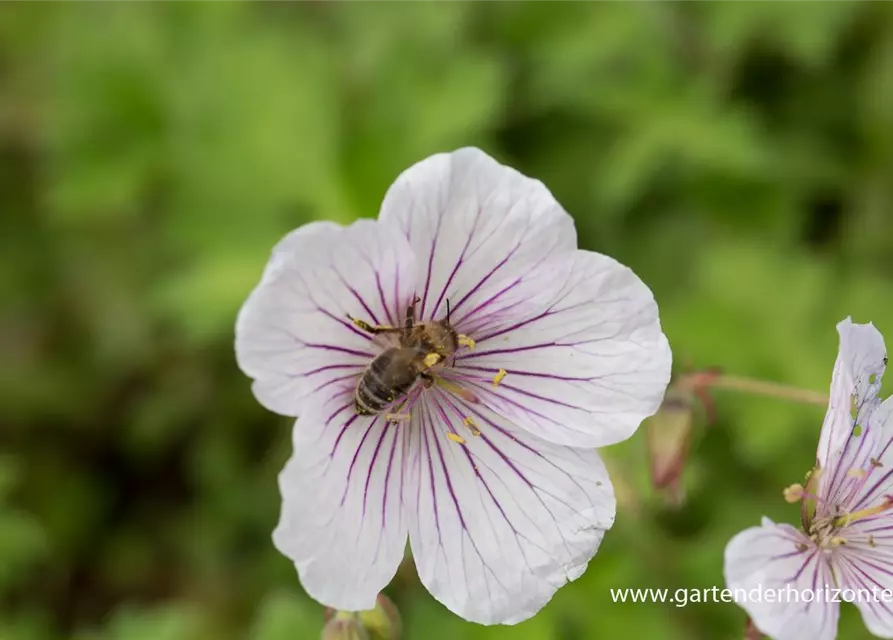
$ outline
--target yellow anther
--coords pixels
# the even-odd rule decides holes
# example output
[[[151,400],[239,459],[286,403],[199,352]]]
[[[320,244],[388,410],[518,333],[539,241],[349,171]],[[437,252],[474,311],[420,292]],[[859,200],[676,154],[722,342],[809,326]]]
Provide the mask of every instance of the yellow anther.
[[[465,335],[458,335],[458,344],[464,346],[468,347],[468,348],[473,350],[475,347],[475,341],[471,338]]]
[[[874,548],[876,547],[876,543],[873,535],[869,535],[868,540],[869,547]]]
[[[870,461],[871,465],[876,468],[885,466],[881,463],[881,462],[874,458],[871,458]]]
[[[434,366],[440,362],[441,358],[440,354],[435,352],[431,352],[426,355],[423,362],[424,362],[425,366],[429,368]]]
[[[392,422],[401,422],[408,421],[412,418],[410,413],[390,413],[385,416],[387,421]]]
[[[492,380],[493,388],[497,387],[506,376],[508,372],[504,369],[499,369],[499,370]]]
[[[866,471],[864,469],[854,468],[849,470],[848,470],[846,475],[849,477],[859,479],[863,478],[866,475]]]
[[[801,500],[804,494],[804,488],[801,484],[797,483],[784,489],[783,494],[785,501],[792,504]]]
[[[451,431],[447,432],[447,436],[450,440],[459,444],[465,444],[466,441],[459,435]]]
[[[474,437],[480,436],[480,431],[476,425],[471,417],[467,417],[463,420],[463,424],[468,427]]]

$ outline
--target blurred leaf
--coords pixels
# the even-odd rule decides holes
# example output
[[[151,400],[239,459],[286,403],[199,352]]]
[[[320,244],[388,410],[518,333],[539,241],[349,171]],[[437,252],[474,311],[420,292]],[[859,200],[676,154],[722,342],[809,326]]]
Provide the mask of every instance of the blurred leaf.
[[[323,626],[323,612],[321,607],[315,606],[306,600],[298,598],[292,594],[282,591],[269,594],[260,604],[250,635],[251,640],[293,640],[297,638],[314,638],[320,634]]]

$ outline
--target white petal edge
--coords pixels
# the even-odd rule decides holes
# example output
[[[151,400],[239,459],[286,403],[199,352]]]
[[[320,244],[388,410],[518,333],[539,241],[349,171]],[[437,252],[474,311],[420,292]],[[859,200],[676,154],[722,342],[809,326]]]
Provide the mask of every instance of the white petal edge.
[[[279,476],[282,505],[280,521],[273,535],[274,545],[295,564],[302,584],[309,595],[325,605],[348,612],[374,608],[377,595],[393,578],[404,556],[408,529],[401,499],[404,479],[403,465],[408,441],[405,432],[394,426],[388,426],[381,417],[357,416],[354,411],[352,389],[346,386],[329,402],[309,405],[294,427],[293,438],[294,453]]]
[[[724,570],[726,585],[735,601],[747,612],[757,628],[774,640],[832,640],[836,639],[840,604],[827,602],[828,598],[819,598],[816,591],[835,586],[829,565],[820,552],[803,533],[788,525],[776,524],[764,517],[762,526],[747,529],[734,536],[726,546]],[[815,601],[804,603],[784,595],[788,584],[799,593],[810,589],[815,595]],[[767,602],[766,591],[777,593],[780,588],[783,598],[771,597],[775,602]],[[762,598],[755,598],[757,590],[761,590]],[[748,597],[753,590],[754,597]]]
[[[672,354],[660,324],[657,305],[650,290],[632,270],[603,254],[579,250],[563,258],[547,262],[516,281],[511,295],[530,301],[512,309],[512,322],[495,324],[486,317],[469,319],[473,326],[466,331],[478,341],[474,351],[462,354],[457,361],[457,375],[478,376],[482,380],[471,385],[484,403],[537,436],[559,444],[582,447],[600,447],[623,441],[633,435],[643,420],[658,410],[671,376]],[[501,368],[508,374],[496,388],[489,382]],[[537,294],[545,285],[552,295],[544,304]]]
[[[874,408],[885,367],[886,350],[883,338],[873,324],[855,324],[849,317],[837,324],[840,344],[832,376],[829,407],[824,420],[817,450],[817,461],[822,468],[830,468],[835,464],[835,460],[847,446],[854,427],[865,414]],[[855,403],[858,417],[852,418],[851,411]]]
[[[456,315],[460,315],[490,297],[499,283],[521,271],[521,265],[535,264],[555,255],[576,250],[576,234],[573,221],[543,184],[499,163],[478,148],[463,148],[453,152],[437,154],[419,162],[400,174],[385,196],[379,217],[380,221],[404,232],[418,258],[420,303],[418,317],[425,319],[445,317],[447,299]]]
[[[616,503],[606,469],[595,450],[578,450],[557,446],[536,438],[485,408],[471,405],[435,389],[413,413],[406,500],[410,522],[410,544],[421,581],[437,600],[462,618],[482,624],[514,624],[532,616],[548,602],[557,589],[581,575],[614,521]],[[462,421],[471,416],[482,434],[475,437]],[[448,438],[451,431],[465,443]]]
[[[369,336],[349,321],[348,314],[374,324],[401,324],[416,284],[413,255],[405,238],[371,220],[359,220],[347,227],[331,223],[311,223],[292,232],[276,246],[261,280],[241,309],[236,326],[236,356],[240,368],[254,380],[252,388],[259,402],[271,411],[295,417],[300,413],[306,398],[315,392],[325,392],[333,384],[359,374],[380,349],[372,344]]]

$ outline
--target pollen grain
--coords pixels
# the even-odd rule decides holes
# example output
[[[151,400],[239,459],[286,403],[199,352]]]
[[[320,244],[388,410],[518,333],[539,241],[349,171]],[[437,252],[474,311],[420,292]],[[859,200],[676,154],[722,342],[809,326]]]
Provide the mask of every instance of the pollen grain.
[[[475,347],[475,341],[468,336],[464,335],[458,335],[458,344],[467,347],[472,351]]]

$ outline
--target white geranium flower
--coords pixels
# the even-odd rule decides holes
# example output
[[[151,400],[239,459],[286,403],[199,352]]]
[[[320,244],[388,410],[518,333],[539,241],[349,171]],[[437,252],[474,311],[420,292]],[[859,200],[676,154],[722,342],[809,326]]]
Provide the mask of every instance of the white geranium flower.
[[[832,378],[830,401],[818,444],[816,464],[805,489],[795,484],[795,492],[801,496],[803,530],[763,519],[762,526],[745,530],[730,540],[725,553],[725,572],[728,589],[754,590],[754,595],[771,591],[777,596],[754,598],[741,593],[740,603],[760,630],[775,640],[832,640],[836,637],[840,601],[854,601],[871,633],[880,637],[893,639],[893,510],[893,418],[893,398],[882,402],[877,396],[887,361],[883,338],[872,324],[853,324],[849,318],[838,324],[840,347]]]
[[[360,220],[345,228],[329,222],[310,223],[294,231],[277,245],[261,281],[244,305],[237,322],[236,349],[240,366],[253,380],[254,395],[269,410],[298,418],[293,433],[294,454],[280,476],[283,514],[273,537],[277,547],[295,563],[303,586],[318,602],[342,610],[367,610],[396,573],[408,539],[422,583],[442,604],[466,619],[484,624],[520,622],[536,613],[563,584],[580,576],[615,518],[615,500],[608,476],[595,448],[625,440],[658,408],[669,380],[671,355],[651,292],[632,271],[606,256],[577,249],[573,221],[542,184],[502,165],[475,148],[430,157],[405,171],[386,194],[378,221]]]

